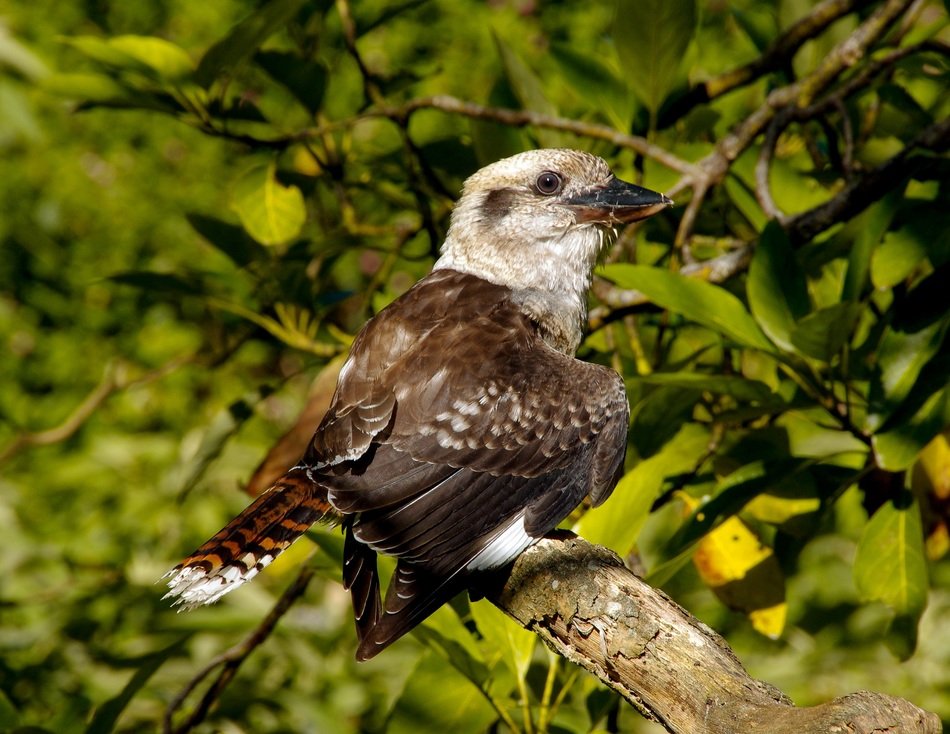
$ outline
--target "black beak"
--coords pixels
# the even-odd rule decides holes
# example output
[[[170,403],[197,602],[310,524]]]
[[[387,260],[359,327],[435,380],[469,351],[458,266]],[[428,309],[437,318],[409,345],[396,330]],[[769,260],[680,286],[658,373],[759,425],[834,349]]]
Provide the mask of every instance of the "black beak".
[[[618,179],[614,178],[606,185],[583,192],[569,199],[564,203],[576,211],[577,222],[598,222],[606,224],[620,224],[641,220],[653,215],[673,204],[673,201],[664,195]]]

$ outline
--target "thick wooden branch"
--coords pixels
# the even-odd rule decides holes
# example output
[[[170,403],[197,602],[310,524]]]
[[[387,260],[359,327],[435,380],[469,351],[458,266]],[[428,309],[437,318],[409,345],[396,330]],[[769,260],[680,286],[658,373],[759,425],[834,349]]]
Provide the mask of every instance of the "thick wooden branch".
[[[660,592],[636,577],[615,554],[567,533],[555,538],[548,538],[519,556],[509,576],[486,594],[491,601],[524,626],[538,634],[552,650],[594,674],[650,718],[660,722],[669,732],[717,734],[755,732],[808,734],[839,731],[857,734],[886,731],[890,734],[931,733],[941,732],[940,718],[902,699],[863,690],[812,708],[797,708],[778,690],[749,676],[723,639]]]

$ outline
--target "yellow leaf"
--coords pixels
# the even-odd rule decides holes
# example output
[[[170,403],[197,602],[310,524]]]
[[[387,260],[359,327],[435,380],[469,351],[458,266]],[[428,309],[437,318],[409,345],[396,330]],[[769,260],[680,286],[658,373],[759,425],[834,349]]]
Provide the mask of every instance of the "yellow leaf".
[[[942,558],[950,551],[950,472],[950,430],[946,430],[931,441],[920,453],[913,467],[911,485],[924,510],[925,550],[927,556],[932,562]]]
[[[923,475],[922,479],[926,481],[935,497],[942,500],[950,499],[950,429],[934,438],[920,453],[918,459],[918,466]]]
[[[692,560],[702,580],[722,602],[732,609],[746,614],[757,631],[773,639],[780,635],[784,627],[787,609],[784,588],[784,577],[771,548],[762,544],[757,535],[739,518],[731,517],[705,536],[698,544]]]

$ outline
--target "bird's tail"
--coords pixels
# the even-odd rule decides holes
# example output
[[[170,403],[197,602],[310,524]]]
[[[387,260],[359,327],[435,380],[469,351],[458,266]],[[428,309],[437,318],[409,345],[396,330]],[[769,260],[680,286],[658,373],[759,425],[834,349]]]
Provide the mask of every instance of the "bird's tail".
[[[167,574],[169,591],[164,598],[177,597],[174,603],[184,610],[211,603],[254,577],[313,524],[322,521],[338,522],[340,518],[328,501],[326,489],[316,484],[303,468],[293,468],[232,521]]]

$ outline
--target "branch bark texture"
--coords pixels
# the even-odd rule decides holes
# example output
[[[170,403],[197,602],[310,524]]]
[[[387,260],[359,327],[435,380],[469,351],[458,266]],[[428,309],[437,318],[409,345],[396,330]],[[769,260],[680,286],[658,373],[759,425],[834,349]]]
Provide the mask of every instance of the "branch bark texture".
[[[663,594],[634,575],[615,554],[575,536],[565,535],[543,541],[519,556],[510,575],[487,595],[490,600],[525,627],[537,633],[551,650],[591,672],[646,715],[676,734],[704,732],[715,734],[758,732],[806,734],[824,732],[911,734],[930,734],[942,731],[939,718],[902,699],[862,690],[815,707],[799,708],[771,685],[751,678],[723,639]]]

